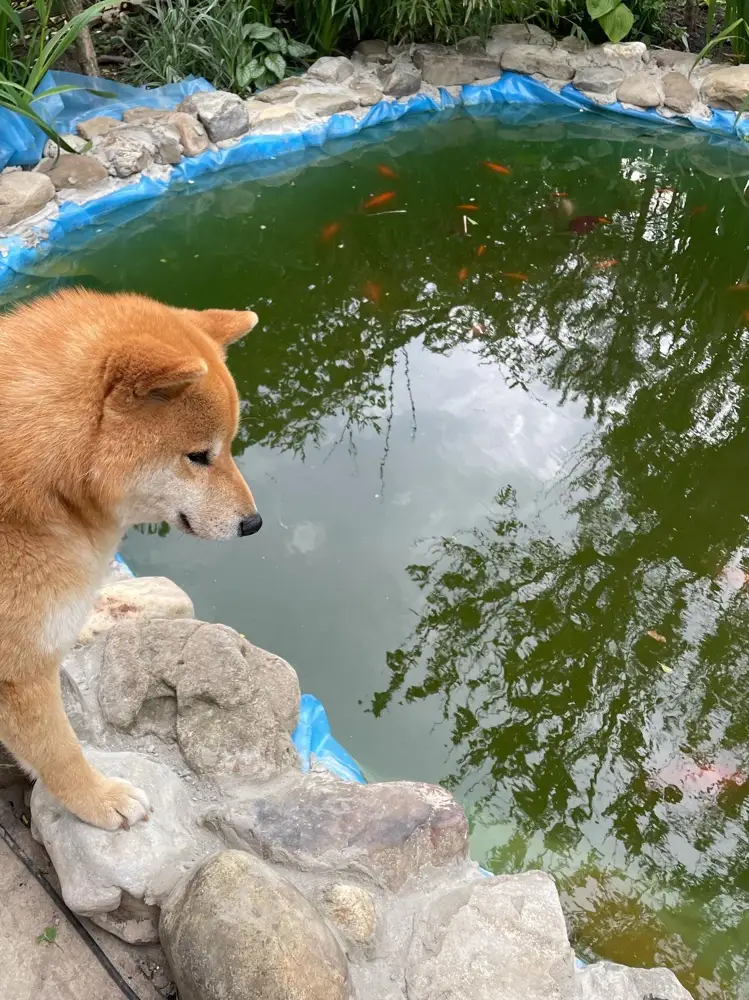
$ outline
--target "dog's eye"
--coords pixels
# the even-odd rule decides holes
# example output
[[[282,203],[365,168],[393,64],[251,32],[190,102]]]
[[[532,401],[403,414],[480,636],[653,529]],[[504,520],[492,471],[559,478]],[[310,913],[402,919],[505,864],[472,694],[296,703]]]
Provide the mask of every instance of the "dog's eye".
[[[197,465],[206,466],[210,466],[210,456],[208,451],[201,451],[203,452],[188,453],[186,456],[190,462]]]

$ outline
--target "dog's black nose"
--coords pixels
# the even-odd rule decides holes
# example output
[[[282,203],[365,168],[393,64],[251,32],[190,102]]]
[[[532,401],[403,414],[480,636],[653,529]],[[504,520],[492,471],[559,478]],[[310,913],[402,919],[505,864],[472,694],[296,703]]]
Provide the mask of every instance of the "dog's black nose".
[[[242,520],[239,525],[239,536],[242,537],[252,535],[258,532],[262,526],[262,517],[257,513]]]

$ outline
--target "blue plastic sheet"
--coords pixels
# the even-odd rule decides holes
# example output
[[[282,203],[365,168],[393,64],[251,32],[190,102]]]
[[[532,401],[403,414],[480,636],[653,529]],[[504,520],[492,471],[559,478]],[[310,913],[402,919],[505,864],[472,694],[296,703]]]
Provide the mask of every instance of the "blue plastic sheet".
[[[589,111],[604,115],[619,114],[663,127],[694,127],[714,134],[711,141],[723,144],[749,136],[749,122],[728,111],[713,111],[708,119],[665,118],[655,111],[631,109],[616,103],[601,107],[568,84],[559,94],[538,81],[523,75],[508,72],[492,84],[463,86],[457,95],[442,88],[434,97],[420,93],[405,100],[377,103],[359,120],[343,113],[298,132],[278,136],[248,135],[231,147],[208,151],[177,164],[166,180],[142,175],[132,183],[82,205],[70,202],[61,205],[56,219],[40,228],[38,241],[31,248],[16,238],[0,239],[0,288],[12,282],[18,274],[28,273],[57,244],[73,232],[92,225],[101,226],[108,215],[117,212],[116,226],[147,209],[148,203],[172,186],[193,183],[199,178],[225,168],[253,163],[256,175],[276,173],[293,165],[302,154],[306,157],[329,140],[356,137],[363,129],[395,123],[406,115],[431,114],[463,105],[471,113],[480,113],[480,108],[499,103],[515,106],[521,118],[525,109],[546,105],[569,109],[571,113]],[[58,73],[46,76],[43,87],[81,81],[96,88],[117,88],[112,102],[78,90],[42,101],[49,120],[61,131],[70,130],[80,121],[97,113],[120,116],[125,107],[136,105],[168,107],[177,103],[186,93],[213,88],[205,80],[190,80],[156,90],[141,90],[105,81]],[[18,120],[7,124],[0,111],[0,164],[3,150],[13,142]]]

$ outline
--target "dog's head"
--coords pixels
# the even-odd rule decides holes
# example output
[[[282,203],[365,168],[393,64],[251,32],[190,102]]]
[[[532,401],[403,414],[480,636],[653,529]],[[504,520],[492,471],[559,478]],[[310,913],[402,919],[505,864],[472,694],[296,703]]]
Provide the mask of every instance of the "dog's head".
[[[135,296],[115,296],[109,300],[114,308],[108,318],[111,335],[101,371],[102,410],[98,439],[101,450],[96,469],[106,469],[118,484],[118,504],[124,522],[164,521],[188,533],[207,539],[224,539],[257,533],[262,523],[252,495],[232,457],[231,444],[238,430],[239,402],[235,384],[224,362],[225,348],[256,326],[257,314],[249,311],[211,310],[197,311],[177,309]]]

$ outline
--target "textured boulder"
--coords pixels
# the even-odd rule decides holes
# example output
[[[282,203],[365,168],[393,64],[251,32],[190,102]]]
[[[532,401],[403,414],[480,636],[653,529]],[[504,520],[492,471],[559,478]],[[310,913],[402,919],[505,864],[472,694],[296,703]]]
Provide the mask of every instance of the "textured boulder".
[[[691,1000],[691,995],[679,982],[673,972],[664,968],[648,969],[631,968],[606,962],[601,962],[587,967],[579,972],[577,977],[580,992],[574,996],[580,1000]]]
[[[354,50],[357,57],[365,63],[384,64],[391,61],[391,57],[388,50],[388,44],[384,41],[376,39],[366,40],[359,43]]]
[[[143,107],[128,108],[123,112],[122,119],[124,123],[128,124],[148,126],[152,125],[158,122],[168,121],[172,112],[166,109]]]
[[[218,807],[207,814],[207,820],[231,842],[257,851],[273,862],[308,871],[366,872],[373,881],[395,890],[426,867],[446,866],[467,857],[467,821],[461,806],[446,792],[437,786],[408,782],[393,782],[364,785],[342,782],[323,775],[310,775],[289,783],[286,788],[260,793],[248,802]]]
[[[664,102],[664,92],[659,78],[643,71],[632,74],[624,79],[617,89],[617,98],[620,102],[643,108],[659,107]]]
[[[310,66],[307,72],[307,77],[329,84],[340,84],[346,81],[354,72],[354,66],[350,59],[344,56],[336,57],[325,56],[320,58]]]
[[[362,106],[371,106],[377,103],[383,99],[383,93],[381,89],[374,81],[370,81],[366,79],[356,79],[350,85],[350,89],[358,103]]]
[[[412,63],[398,61],[389,66],[381,67],[378,73],[380,84],[385,95],[396,98],[408,96],[418,92],[422,83],[421,73]]]
[[[153,163],[157,150],[156,140],[148,129],[138,126],[121,125],[117,123],[117,127],[105,134],[95,146],[95,155],[107,166],[109,173],[121,178],[125,178],[146,169]]]
[[[365,945],[373,938],[376,925],[376,909],[372,895],[362,887],[345,883],[334,883],[322,895],[320,906],[326,916],[348,940],[359,945]]]
[[[168,163],[178,163],[183,152],[185,156],[194,156],[204,151],[210,144],[205,130],[196,117],[187,113],[141,107],[124,110],[123,121],[128,124],[140,125],[150,129],[157,141],[157,162]]]
[[[704,101],[714,107],[738,110],[743,104],[749,93],[749,65],[741,65],[711,69],[702,80],[701,93]]]
[[[208,148],[209,142],[206,130],[195,116],[182,112],[173,112],[169,115],[168,122],[177,130],[183,154],[187,157],[197,156]]]
[[[182,150],[179,130],[169,122],[156,122],[150,129],[156,145],[155,162],[166,165],[179,163],[182,157]]]
[[[432,903],[417,922],[408,954],[406,972],[408,1000],[433,1000],[438,996],[458,1000],[571,1000],[575,995],[573,952],[568,942],[564,918],[555,885],[550,876],[540,872],[532,872],[524,875],[479,879],[472,884],[452,890]]]
[[[279,103],[288,103],[294,101],[299,93],[300,81],[294,78],[290,78],[280,82],[276,85],[256,93],[252,99],[264,103],[276,104]]]
[[[651,59],[657,67],[667,69],[672,69],[684,75],[688,75],[695,66],[697,58],[695,54],[673,49],[651,48],[650,53]],[[706,64],[707,60],[703,60],[698,63],[699,66]]]
[[[87,140],[80,136],[72,133],[64,133],[60,136],[74,152],[79,153],[84,151],[88,144]],[[43,154],[44,158],[51,158],[56,157],[60,154],[66,152],[63,147],[59,146],[55,141],[50,139],[46,143],[44,147]]]
[[[109,134],[112,130],[120,127],[122,123],[119,119],[108,116],[95,116],[79,123],[76,127],[79,136],[86,140],[92,140],[103,136]]]
[[[230,775],[266,779],[296,764],[297,758],[290,736],[297,723],[300,695],[296,674],[285,661],[254,646],[229,627],[192,621],[161,621],[117,625],[108,633],[99,680],[99,702],[105,721],[119,731],[136,734],[152,733],[165,742],[176,742],[186,762],[197,774]]]
[[[618,69],[628,75],[644,69],[650,58],[647,46],[640,42],[633,42],[611,43],[607,42],[600,46],[596,46],[589,49],[580,57],[582,65],[598,67],[609,67]]]
[[[309,116],[326,117],[335,114],[353,110],[357,107],[357,102],[349,91],[332,89],[322,92],[307,93],[299,96],[294,105],[296,109]]]
[[[569,55],[560,50],[547,48],[543,46],[525,45],[514,45],[503,50],[501,57],[501,66],[503,70],[532,74],[537,73],[554,80],[570,81],[574,76],[575,70],[571,63]]]
[[[194,115],[204,127],[211,142],[217,142],[238,137],[248,132],[248,121],[246,108],[241,98],[234,94],[220,91],[200,92],[188,96],[179,104],[176,110]]]
[[[612,67],[603,66],[601,67],[586,67],[577,70],[574,80],[574,86],[585,94],[613,94],[624,80],[624,72]]]
[[[116,624],[125,621],[157,619],[194,618],[194,609],[189,596],[171,580],[163,577],[137,577],[114,582],[101,588],[91,613],[79,637],[79,642],[87,642],[108,631]]]
[[[41,172],[12,171],[0,173],[0,228],[7,228],[33,215],[46,205],[55,196],[55,189],[51,180]]]
[[[303,116],[291,105],[262,103],[256,99],[250,99],[246,102],[248,108],[250,131],[259,134],[272,134],[293,129],[303,129],[305,122]]]
[[[699,96],[695,88],[689,80],[680,72],[669,72],[662,77],[663,96],[663,104],[670,109],[682,113],[688,113],[694,104],[699,100]]]
[[[62,153],[53,159],[42,160],[37,169],[51,180],[56,190],[87,187],[109,177],[108,171],[104,165],[95,157],[83,154],[76,154]]]
[[[527,44],[551,48],[555,45],[551,35],[536,25],[520,23],[508,23],[494,26],[491,31],[491,36],[486,45],[487,54],[491,57],[498,58],[505,49],[514,45],[523,45]]]
[[[454,50],[432,51],[425,45],[414,53],[414,64],[421,70],[423,82],[436,86],[452,86],[467,85],[481,79],[486,79],[500,75],[499,61],[485,55],[459,54]]]
[[[259,859],[238,851],[223,851],[206,860],[178,884],[163,909],[160,924],[160,937],[182,1000],[347,1000],[353,995],[346,960],[336,940],[318,912],[292,884]]]
[[[62,807],[40,781],[35,784],[30,801],[34,836],[46,847],[59,878],[64,901],[74,912],[90,916],[94,921],[131,943],[154,941],[157,936],[157,910],[177,881],[198,860],[218,849],[221,845],[210,833],[200,828],[190,799],[180,779],[165,765],[135,753],[108,753],[89,751],[89,760],[106,775],[126,779],[146,792],[154,809],[147,821],[138,823],[128,830],[105,831],[82,822]]]

